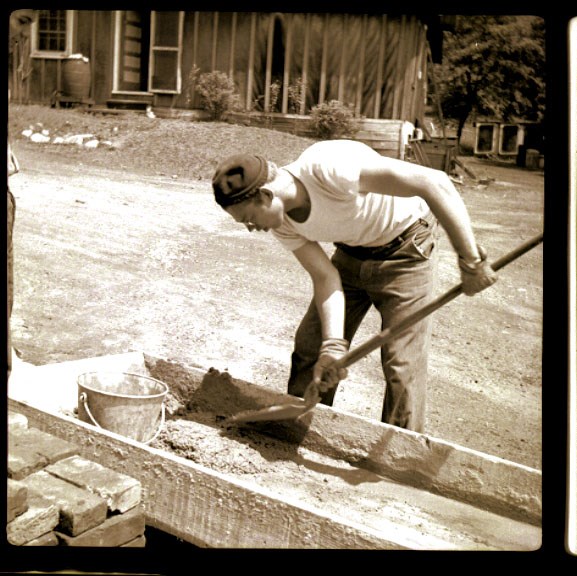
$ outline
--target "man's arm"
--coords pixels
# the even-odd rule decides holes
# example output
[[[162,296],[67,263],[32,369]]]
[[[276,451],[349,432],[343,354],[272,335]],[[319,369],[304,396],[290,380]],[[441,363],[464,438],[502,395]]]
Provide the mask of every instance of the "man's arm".
[[[441,225],[446,231],[451,243],[459,258],[463,292],[470,297],[495,283],[497,277],[487,260],[487,253],[477,245],[467,209],[459,193],[445,172],[386,157],[375,155],[366,161],[361,171],[359,185],[361,191],[372,192],[404,197],[420,196],[425,200]]]
[[[445,172],[386,157],[378,157],[367,162],[361,171],[359,184],[360,190],[396,196],[407,197],[420,196],[425,200],[446,232],[455,250],[460,257],[467,262],[474,262],[480,258],[469,215],[461,196],[448,176]]]
[[[344,297],[340,277],[338,272],[321,246],[316,242],[308,242],[293,253],[297,259],[310,276],[313,283],[314,298],[321,320],[323,341],[330,338],[343,338],[344,324]]]
[[[309,241],[303,246],[293,252],[296,258],[309,274],[313,282],[314,298],[321,321],[322,333],[322,341],[318,358],[313,371],[313,383],[322,391],[335,386],[347,376],[347,370],[343,368],[337,370],[331,364],[348,352],[349,342],[344,339],[344,330],[345,310],[344,295],[339,273],[333,265],[325,252],[318,243]]]

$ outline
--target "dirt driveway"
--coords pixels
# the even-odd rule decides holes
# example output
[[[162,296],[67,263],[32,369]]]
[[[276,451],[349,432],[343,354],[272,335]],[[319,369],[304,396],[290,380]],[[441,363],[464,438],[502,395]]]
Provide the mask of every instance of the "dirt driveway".
[[[38,365],[136,350],[202,367],[229,371],[234,376],[284,392],[294,331],[310,299],[311,285],[295,259],[281,250],[270,235],[247,232],[215,205],[208,181],[145,175],[91,165],[90,161],[67,161],[65,155],[52,153],[48,147],[19,142],[14,145],[23,169],[10,180],[17,204],[15,235],[15,304],[12,319],[13,342],[25,361]],[[472,298],[461,296],[435,314],[426,432],[431,435],[535,468],[541,468],[541,340],[543,303],[542,250],[541,245],[501,271],[498,284]],[[484,184],[470,180],[460,187],[472,217],[479,242],[487,248],[492,261],[543,230],[543,173],[466,159],[479,178],[490,179]],[[383,396],[383,379],[376,351],[350,368],[348,378],[339,388],[334,406],[370,418],[379,418]],[[442,234],[439,295],[459,281],[455,257],[446,237]],[[354,347],[380,331],[378,317],[371,312],[357,336]]]

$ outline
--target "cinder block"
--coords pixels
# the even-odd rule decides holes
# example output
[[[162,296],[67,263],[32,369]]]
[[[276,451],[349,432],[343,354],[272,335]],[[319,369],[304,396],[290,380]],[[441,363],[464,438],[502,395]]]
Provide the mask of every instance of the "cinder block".
[[[73,444],[34,428],[10,430],[8,441],[8,448],[9,464],[8,473],[9,477],[19,480],[28,475],[41,469],[47,465],[79,453],[77,448]]]
[[[60,513],[60,520],[56,529],[72,536],[77,535],[100,524],[106,520],[108,510],[106,501],[98,495],[60,479],[43,470],[29,476],[21,481],[28,487],[37,491],[56,505]]]
[[[8,477],[17,480],[21,480],[31,474],[44,468],[48,463],[46,457],[38,453],[33,446],[21,446],[17,447],[9,446],[8,459]]]
[[[105,522],[75,537],[70,536],[56,531],[58,537],[61,545],[65,546],[98,547],[119,547],[135,539],[144,534],[145,528],[145,515],[141,506],[137,506],[124,513],[119,513],[109,516]]]
[[[28,497],[29,509],[7,524],[6,528],[7,538],[8,542],[13,545],[20,546],[25,544],[55,529],[59,521],[59,508],[50,501],[39,494],[29,490]]]
[[[16,517],[28,510],[28,489],[26,485],[19,481],[15,480],[9,478],[7,488],[7,522],[11,522]]]
[[[59,546],[59,542],[58,538],[55,533],[56,532],[51,531],[51,532],[45,534],[31,541],[24,544],[24,546]]]
[[[140,503],[141,497],[141,483],[135,479],[78,456],[73,456],[46,467],[46,471],[55,476],[99,495],[107,501],[109,512],[125,512]]]
[[[8,429],[9,433],[14,431],[23,430],[28,428],[28,420],[26,416],[22,414],[9,410],[8,419]]]

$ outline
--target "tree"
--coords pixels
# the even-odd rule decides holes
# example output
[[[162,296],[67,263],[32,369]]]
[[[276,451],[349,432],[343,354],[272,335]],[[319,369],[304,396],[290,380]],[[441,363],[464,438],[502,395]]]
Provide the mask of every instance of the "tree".
[[[470,115],[477,114],[499,118],[507,122],[519,120],[542,121],[545,110],[545,24],[542,18],[534,16],[459,16],[454,31],[445,33],[443,41],[443,63],[435,65],[441,105],[444,116],[458,121],[457,136],[459,142],[465,124]]]

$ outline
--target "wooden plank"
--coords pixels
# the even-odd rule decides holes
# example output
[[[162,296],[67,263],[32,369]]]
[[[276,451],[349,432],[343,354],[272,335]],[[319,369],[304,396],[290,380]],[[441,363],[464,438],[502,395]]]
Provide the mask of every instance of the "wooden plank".
[[[404,43],[405,37],[406,15],[402,14],[400,25],[397,21],[397,45],[396,64],[394,78],[393,105],[392,112],[392,117],[395,119],[401,119],[402,91],[402,84],[404,65],[404,57],[405,47]]]
[[[218,32],[219,12],[213,12],[212,42],[211,51],[211,71],[215,71],[217,69],[216,60],[217,56],[218,38]]]
[[[275,14],[269,16],[266,54],[265,77],[264,109],[265,113],[270,111],[270,91],[272,76],[272,64],[273,56],[274,38]]]
[[[418,88],[417,101],[415,111],[416,118],[418,118],[422,123],[425,113],[424,109],[426,97],[427,75],[427,61],[426,50],[427,44],[426,29],[421,27],[421,37],[419,47],[419,62],[418,69],[420,72],[421,76],[418,80]]]
[[[288,22],[286,39],[283,78],[283,87],[281,107],[281,112],[286,114],[288,111],[288,91],[290,83],[290,71],[292,50],[294,21],[294,15],[288,14],[286,17]]]
[[[193,66],[197,65],[198,52],[199,32],[199,23],[200,13],[197,11],[194,12],[193,36],[193,47],[192,60]]]
[[[381,95],[383,79],[383,72],[385,48],[387,21],[387,16],[383,15],[380,29],[378,53],[377,66],[377,74],[375,90],[375,97],[374,118],[380,118]]]
[[[422,51],[421,48],[422,40],[422,36],[424,32],[422,25],[418,19],[415,21],[415,47],[413,59],[412,72],[411,76],[412,80],[412,85],[410,107],[409,106],[410,112],[409,120],[414,123],[419,117],[417,108],[418,98],[420,90],[420,86],[419,75]]]
[[[319,104],[324,103],[326,94],[327,71],[328,49],[328,41],[330,25],[330,20],[329,22],[330,15],[327,13],[324,18],[321,61],[320,81],[319,90]]]
[[[232,12],[231,35],[230,45],[229,62],[229,75],[231,79],[234,79],[234,75],[235,67],[234,68],[236,50],[235,50],[237,27],[237,12]]]
[[[308,68],[310,45],[311,14],[307,12],[305,23],[305,36],[303,52],[302,74],[301,75],[302,80],[301,91],[301,99],[300,114],[305,114],[306,110],[306,95],[308,80]]]
[[[398,153],[398,146],[397,142],[368,139],[360,138],[356,138],[356,140],[364,143],[368,145],[372,148],[378,151],[383,150],[394,151]]]
[[[357,75],[357,88],[355,100],[355,112],[357,117],[360,116],[362,108],[362,102],[364,79],[365,56],[366,52],[366,43],[365,39],[367,30],[367,15],[363,14],[361,22],[361,26],[360,45],[358,66]]]
[[[147,524],[201,547],[234,548],[279,548],[408,549],[413,547],[412,537],[391,523],[388,537],[373,530],[362,527],[283,499],[257,486],[234,480],[185,459],[162,452],[104,430],[98,430],[80,421],[62,415],[52,414],[14,400],[9,400],[10,408],[25,415],[31,425],[55,436],[75,442],[83,456],[136,479],[141,483]]]
[[[413,122],[415,118],[411,118],[411,105],[414,87],[413,83],[414,73],[414,59],[415,33],[417,22],[415,16],[410,16],[407,25],[407,38],[405,47],[406,55],[405,65],[403,67],[404,74],[403,81],[403,93],[401,101],[401,106],[400,119]]]
[[[338,89],[338,94],[337,98],[340,102],[344,102],[344,91],[346,79],[345,72],[345,67],[347,52],[348,43],[346,40],[348,18],[346,14],[343,14],[342,19],[341,47],[340,56],[339,70]]]
[[[249,46],[248,71],[247,72],[247,88],[245,108],[249,112],[252,108],[252,91],[254,79],[254,63],[255,53],[256,31],[256,13],[252,12],[251,15],[250,41]]]

